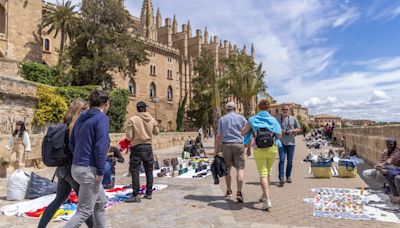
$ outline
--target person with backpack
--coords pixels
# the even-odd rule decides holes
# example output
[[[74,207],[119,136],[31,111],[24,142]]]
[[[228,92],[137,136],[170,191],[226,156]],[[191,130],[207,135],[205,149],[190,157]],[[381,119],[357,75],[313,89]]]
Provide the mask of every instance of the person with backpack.
[[[24,167],[24,163],[25,153],[30,152],[31,150],[31,146],[28,132],[26,130],[25,122],[21,121],[16,122],[16,127],[15,129],[12,133],[9,138],[8,144],[6,146],[7,150],[10,151],[9,160],[11,163],[13,155],[15,154],[16,158],[16,168],[22,168]]]
[[[283,114],[278,118],[282,131],[282,142],[283,146],[279,150],[279,176],[280,186],[283,187],[285,183],[285,178],[284,180],[285,174],[284,169],[286,157],[287,157],[286,178],[286,183],[292,183],[291,175],[292,171],[293,162],[295,149],[295,138],[296,134],[301,132],[301,126],[298,121],[294,116],[289,115],[290,108],[287,104],[282,108]]]
[[[92,215],[94,227],[99,228],[105,227],[105,207],[107,199],[102,183],[108,151],[110,143],[109,130],[109,118],[106,114],[110,107],[110,102],[108,94],[104,91],[96,90],[91,93],[89,100],[90,109],[81,114],[73,127],[69,143],[70,150],[73,151],[73,155],[71,172],[74,180],[80,184],[78,198],[79,198],[77,211],[65,226],[66,228],[79,227]]]
[[[245,127],[242,131],[242,135],[245,136],[244,143],[247,147],[247,155],[250,156],[252,144],[255,147],[254,156],[259,174],[260,178],[260,182],[263,193],[259,201],[263,203],[262,210],[269,210],[272,206],[269,188],[271,171],[278,150],[282,145],[280,140],[282,137],[282,131],[279,123],[268,111],[270,105],[268,99],[261,99],[258,104],[259,111],[255,116],[251,117]],[[254,143],[252,143],[251,136],[254,135]]]
[[[79,195],[79,184],[73,179],[71,174],[72,156],[72,152],[69,148],[69,137],[76,122],[81,112],[87,108],[87,102],[78,98],[71,103],[70,106],[63,119],[63,124],[58,127],[65,129],[58,137],[63,137],[60,139],[64,146],[61,152],[63,156],[58,156],[57,151],[52,149],[52,144],[48,147],[44,144],[51,143],[51,140],[44,142],[43,150],[50,150],[47,152],[42,150],[43,160],[45,164],[52,167],[57,166],[56,172],[55,174],[58,180],[56,197],[46,208],[41,217],[38,228],[42,228],[46,227],[56,212],[67,200],[72,189]],[[86,225],[89,227],[93,227],[93,220],[90,216],[86,221]],[[49,130],[45,138],[50,138],[52,130]],[[61,157],[60,161],[56,160]],[[57,162],[61,163],[56,164]]]
[[[136,104],[138,113],[129,119],[126,136],[131,143],[131,149],[129,170],[132,176],[132,183],[133,197],[124,202],[131,203],[133,202],[138,203],[142,201],[139,194],[140,181],[139,177],[141,165],[143,163],[146,176],[146,192],[144,196],[145,199],[152,199],[153,176],[154,162],[154,156],[152,146],[153,135],[158,135],[159,133],[158,123],[147,111],[147,103],[141,101]]]

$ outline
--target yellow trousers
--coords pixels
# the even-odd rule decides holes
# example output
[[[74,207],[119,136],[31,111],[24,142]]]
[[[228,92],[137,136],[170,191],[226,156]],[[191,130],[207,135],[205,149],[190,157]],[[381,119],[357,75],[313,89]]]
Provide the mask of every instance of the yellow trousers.
[[[256,148],[254,152],[254,156],[259,174],[260,177],[268,177],[271,173],[272,168],[273,164],[276,159],[276,155],[278,151],[278,148],[275,144],[274,146],[267,148]]]

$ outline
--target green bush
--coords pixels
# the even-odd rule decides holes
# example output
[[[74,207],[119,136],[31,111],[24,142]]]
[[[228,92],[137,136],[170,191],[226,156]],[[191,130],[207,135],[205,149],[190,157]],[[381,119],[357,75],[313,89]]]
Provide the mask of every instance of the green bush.
[[[110,133],[122,132],[123,130],[126,117],[126,113],[127,107],[129,103],[129,94],[128,90],[124,89],[116,89],[111,92],[110,97],[111,106],[108,112],[108,116],[110,117]]]
[[[66,100],[62,96],[58,95],[55,88],[46,86],[38,86],[37,91],[38,102],[37,109],[34,115],[34,123],[41,126],[47,123],[56,123],[60,121],[65,113],[68,109],[68,105]]]
[[[38,63],[32,62],[24,62],[26,63],[21,63],[19,66],[22,77],[27,80],[31,81],[48,85],[55,85],[55,78],[57,74],[57,72],[55,69],[51,68],[46,65]]]
[[[59,87],[56,89],[57,93],[66,99],[68,103],[70,103],[74,100],[78,98],[81,98],[85,100],[89,100],[88,99],[93,90],[98,89],[98,86],[88,85],[86,86],[77,86]]]

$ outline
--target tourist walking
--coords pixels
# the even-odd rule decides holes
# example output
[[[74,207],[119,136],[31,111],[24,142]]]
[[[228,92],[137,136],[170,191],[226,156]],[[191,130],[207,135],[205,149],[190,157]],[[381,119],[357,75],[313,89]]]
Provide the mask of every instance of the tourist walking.
[[[19,121],[16,123],[16,127],[15,129],[12,133],[9,138],[8,144],[6,146],[7,150],[10,151],[9,160],[11,164],[12,160],[12,159],[15,154],[16,160],[16,164],[15,168],[22,168],[24,167],[25,153],[31,152],[31,147],[29,135],[26,129],[25,123],[23,121]]]
[[[282,110],[283,114],[278,118],[282,131],[282,142],[283,146],[279,148],[279,174],[280,186],[283,186],[285,182],[284,178],[286,173],[286,182],[288,183],[292,183],[291,177],[295,148],[295,138],[296,134],[301,132],[301,127],[297,119],[289,114],[290,113],[290,109],[288,105],[285,105]],[[287,158],[287,163],[286,172],[285,174],[285,162]]]
[[[260,182],[263,193],[259,201],[263,203],[262,210],[269,210],[272,206],[269,188],[271,172],[278,150],[282,145],[279,139],[282,138],[281,128],[279,122],[267,111],[270,105],[268,99],[261,99],[258,105],[260,111],[255,116],[251,117],[242,132],[242,135],[245,136],[244,143],[247,147],[247,155],[250,156],[252,146],[255,146],[254,155],[260,178]],[[253,145],[251,138],[253,134],[255,142]]]
[[[47,207],[42,215],[39,223],[38,228],[45,228],[58,209],[66,202],[69,196],[72,189],[79,195],[79,185],[72,177],[71,171],[72,159],[72,152],[74,151],[69,150],[69,138],[72,132],[72,130],[81,112],[85,110],[87,106],[87,102],[82,99],[75,99],[70,105],[69,109],[64,116],[63,121],[67,126],[67,132],[65,136],[65,140],[66,152],[67,158],[64,166],[58,166],[56,170],[57,180],[58,178],[56,197]],[[91,215],[86,221],[86,225],[89,227],[93,227],[93,220]]]
[[[141,165],[143,163],[146,176],[146,192],[144,196],[145,199],[152,199],[154,154],[153,156],[152,142],[153,136],[159,134],[158,122],[147,112],[147,105],[144,101],[137,102],[137,108],[138,114],[130,118],[128,122],[127,133],[127,137],[131,144],[131,149],[129,170],[132,176],[132,183],[133,197],[125,201],[128,203],[133,202],[141,202],[140,193],[140,181],[139,177]]]
[[[222,148],[222,154],[224,158],[227,168],[228,175],[225,176],[227,188],[226,197],[232,197],[231,178],[230,174],[232,166],[236,168],[237,174],[237,193],[236,198],[239,203],[242,203],[244,199],[243,200],[242,188],[244,175],[245,161],[245,147],[243,143],[243,137],[241,133],[242,129],[244,128],[247,121],[243,115],[236,114],[236,104],[233,102],[228,102],[226,105],[227,114],[220,119],[218,125],[217,133],[215,141],[215,157],[219,152]]]
[[[70,150],[73,151],[73,159],[71,171],[73,179],[80,185],[78,197],[79,197],[77,212],[64,227],[71,228],[79,227],[92,215],[93,217],[93,225],[100,228],[105,227],[105,206],[107,199],[102,185],[102,181],[104,173],[104,169],[110,144],[109,131],[109,118],[106,114],[110,106],[109,98],[107,93],[96,89],[89,97],[90,110],[81,113],[73,128],[69,143]]]

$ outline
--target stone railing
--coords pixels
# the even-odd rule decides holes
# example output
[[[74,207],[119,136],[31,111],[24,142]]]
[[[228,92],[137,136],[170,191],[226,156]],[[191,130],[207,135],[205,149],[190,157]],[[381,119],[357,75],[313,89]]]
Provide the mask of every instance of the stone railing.
[[[389,125],[385,126],[378,126],[359,128],[349,128],[335,129],[334,134],[335,137],[340,140],[342,137],[346,137],[344,142],[346,150],[350,150],[354,148],[358,154],[365,160],[371,164],[377,164],[380,160],[380,156],[386,147],[385,139],[389,137],[394,137],[399,141],[398,145],[400,145],[400,125]]]
[[[189,136],[195,139],[196,133],[194,132],[170,132],[166,133],[161,133],[153,139],[153,150],[168,148],[170,147],[183,146],[185,141]],[[32,148],[32,152],[28,153],[26,159],[26,167],[32,166],[32,160],[41,160],[41,146],[43,138],[43,135],[31,135],[30,137]],[[9,135],[0,135],[0,159],[3,158],[8,161],[9,156],[9,152],[5,149],[8,142]],[[112,145],[116,145],[119,141],[125,138],[125,133],[120,133],[116,134],[110,134],[111,142]]]
[[[0,76],[8,76],[10,77],[22,79],[20,75],[19,74],[18,62],[12,60],[4,59],[0,58]]]

